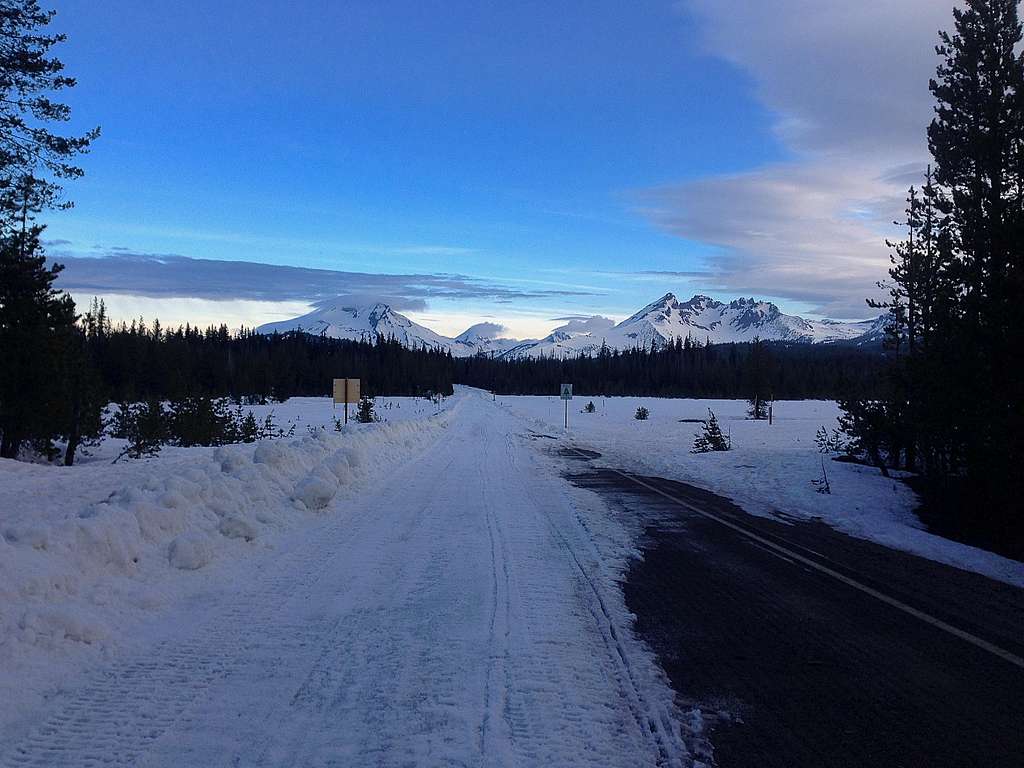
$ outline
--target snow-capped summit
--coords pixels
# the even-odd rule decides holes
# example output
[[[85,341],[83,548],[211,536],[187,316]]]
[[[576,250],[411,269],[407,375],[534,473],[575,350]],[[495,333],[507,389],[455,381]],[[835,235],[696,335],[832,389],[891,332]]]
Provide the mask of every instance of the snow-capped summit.
[[[835,321],[812,321],[782,313],[775,304],[750,298],[740,298],[726,304],[704,295],[696,295],[686,302],[681,302],[670,292],[619,324],[615,330],[638,346],[666,343],[688,336],[701,342],[709,340],[713,343],[747,342],[757,338],[764,340],[804,342],[821,342],[851,339],[863,335],[869,328],[863,323],[843,323]]]
[[[597,353],[604,347],[621,350],[642,347],[662,346],[687,337],[702,343],[750,342],[755,339],[807,343],[850,342],[860,344],[876,343],[883,334],[884,318],[857,322],[806,319],[782,313],[775,304],[750,298],[740,298],[727,303],[699,294],[682,303],[673,293],[667,293],[620,323],[601,316],[562,318],[566,322],[541,339],[516,340],[502,336],[506,329],[492,321],[475,324],[454,338],[446,337],[412,321],[383,302],[370,303],[363,307],[346,300],[322,303],[312,312],[292,320],[263,325],[258,330],[265,333],[303,330],[310,333],[357,340],[373,340],[379,335],[394,338],[406,346],[440,349],[459,357],[481,354],[506,357],[545,356],[567,357]]]
[[[452,352],[455,356],[481,354],[499,354],[523,342],[501,335],[508,330],[499,324],[488,322],[481,322],[472,326],[454,338],[451,345]]]
[[[388,338],[392,337],[407,347],[423,347],[449,350],[452,340],[412,321],[405,316],[395,311],[387,303],[379,302],[363,307],[339,301],[322,302],[313,312],[291,320],[271,323],[260,326],[257,330],[262,333],[282,332],[301,330],[312,334],[361,341],[374,341],[379,335]]]

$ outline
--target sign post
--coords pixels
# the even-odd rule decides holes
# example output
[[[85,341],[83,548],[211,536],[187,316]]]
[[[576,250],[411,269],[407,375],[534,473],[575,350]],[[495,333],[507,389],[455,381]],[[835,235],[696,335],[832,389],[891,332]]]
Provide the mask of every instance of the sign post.
[[[344,423],[347,424],[348,418],[348,403],[358,403],[360,398],[360,379],[355,379],[345,378],[343,379],[333,379],[333,403],[335,407],[339,403],[344,403]]]
[[[572,389],[572,384],[566,383],[562,383],[560,389],[560,397],[565,403],[565,419],[564,424],[566,431],[568,428],[568,407],[569,401],[573,398]]]

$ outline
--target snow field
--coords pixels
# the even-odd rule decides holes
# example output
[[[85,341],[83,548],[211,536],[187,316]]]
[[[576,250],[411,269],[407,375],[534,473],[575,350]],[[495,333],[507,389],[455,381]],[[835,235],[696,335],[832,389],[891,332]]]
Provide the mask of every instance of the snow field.
[[[25,680],[33,680],[38,696],[64,664],[104,655],[126,638],[127,627],[219,578],[210,565],[273,549],[280,533],[326,514],[335,514],[375,478],[418,453],[433,442],[459,410],[458,398],[451,398],[440,415],[411,401],[402,402],[403,419],[367,425],[351,422],[342,432],[297,430],[294,437],[214,448],[166,449],[157,458],[113,464],[97,462],[69,468],[0,461],[0,703],[0,725],[16,702],[26,703]],[[331,413],[329,399],[306,398],[283,409],[295,416]]]
[[[570,403],[568,434],[563,430],[563,402],[556,397],[500,397],[499,402],[513,413],[532,421],[537,430],[603,454],[598,464],[688,482],[728,497],[753,514],[818,519],[846,533],[1024,587],[1024,564],[926,532],[913,512],[917,498],[902,481],[882,477],[876,468],[834,461],[819,452],[814,440],[818,427],[825,426],[829,431],[838,426],[839,407],[832,401],[779,401],[774,404],[774,424],[747,419],[745,401],[627,397],[575,397]],[[717,415],[723,433],[731,436],[732,451],[692,455],[691,448],[709,408]],[[822,478],[822,457],[832,493],[820,494],[812,481]],[[646,422],[633,419],[637,406],[646,406],[651,414]],[[597,408],[594,414],[581,411],[591,399]]]

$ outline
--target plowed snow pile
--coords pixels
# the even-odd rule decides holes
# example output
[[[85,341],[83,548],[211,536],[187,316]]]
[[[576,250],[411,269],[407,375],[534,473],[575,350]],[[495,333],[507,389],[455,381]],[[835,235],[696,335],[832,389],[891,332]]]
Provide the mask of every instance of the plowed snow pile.
[[[28,667],[51,666],[61,660],[105,653],[125,636],[126,628],[146,614],[196,592],[217,577],[218,562],[273,548],[276,535],[326,514],[344,514],[345,497],[368,485],[373,478],[426,449],[438,436],[460,404],[456,396],[442,414],[376,424],[351,424],[339,432],[322,430],[297,437],[212,448],[167,449],[157,458],[113,465],[96,462],[71,468],[35,465],[0,459],[0,701],[12,701],[8,694]]]

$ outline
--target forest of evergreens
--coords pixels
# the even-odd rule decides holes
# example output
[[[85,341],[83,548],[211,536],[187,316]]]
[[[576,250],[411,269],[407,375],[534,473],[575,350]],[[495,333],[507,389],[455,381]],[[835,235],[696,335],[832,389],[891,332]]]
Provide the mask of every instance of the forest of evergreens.
[[[1024,556],[1024,406],[1024,379],[1019,362],[1024,329],[1024,60],[1018,4],[1012,0],[970,0],[954,10],[954,31],[940,33],[937,50],[941,61],[930,84],[935,115],[926,132],[933,163],[907,197],[904,240],[893,243],[886,302],[872,304],[889,310],[888,346],[892,352],[881,397],[844,401],[846,431],[854,437],[854,447],[883,469],[894,467],[916,472],[930,521],[952,535],[983,538],[1009,552]]]
[[[754,342],[702,346],[687,339],[653,350],[640,348],[623,351],[603,349],[598,355],[564,358],[491,358],[479,356],[454,360],[455,382],[505,394],[543,395],[557,393],[560,382],[573,383],[575,394],[758,399],[828,399],[879,396],[879,380],[887,362],[878,347],[862,348],[846,345],[821,345]]]

